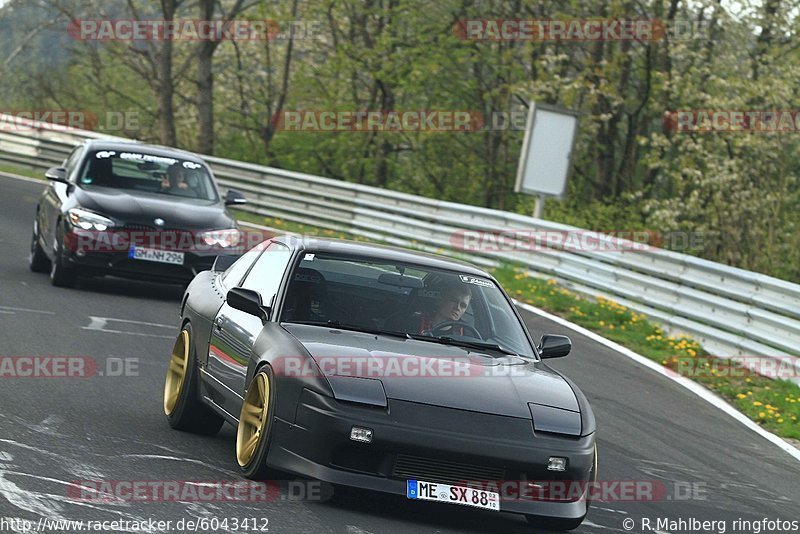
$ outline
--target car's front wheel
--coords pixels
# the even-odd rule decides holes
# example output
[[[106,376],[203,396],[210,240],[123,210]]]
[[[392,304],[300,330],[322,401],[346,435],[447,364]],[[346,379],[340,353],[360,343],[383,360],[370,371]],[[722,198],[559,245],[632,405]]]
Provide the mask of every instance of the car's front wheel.
[[[224,421],[221,417],[199,401],[197,393],[198,381],[196,366],[196,361],[193,349],[191,325],[187,324],[180,332],[174,344],[168,366],[165,382],[163,402],[164,410],[168,422],[172,428],[200,434],[212,435],[218,432]]]
[[[249,385],[243,402],[237,430],[236,449],[237,461],[243,475],[248,478],[255,480],[261,480],[267,477],[268,469],[266,465],[266,460],[269,449],[275,402],[274,376],[270,366],[263,366],[255,375]]]
[[[45,254],[39,242],[38,224],[34,223],[34,227],[30,249],[29,260],[29,267],[31,271],[38,273],[48,273],[51,267],[51,263]]]
[[[63,234],[59,231],[57,238],[57,247],[55,252],[55,256],[51,263],[50,270],[50,280],[52,285],[58,287],[73,287],[77,278],[77,274],[76,270],[65,265],[63,258]]]

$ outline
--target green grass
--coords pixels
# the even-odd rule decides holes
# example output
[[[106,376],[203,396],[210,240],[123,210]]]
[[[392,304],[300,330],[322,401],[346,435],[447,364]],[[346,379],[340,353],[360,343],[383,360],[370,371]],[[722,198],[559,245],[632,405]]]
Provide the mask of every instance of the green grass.
[[[800,387],[790,381],[769,379],[749,371],[738,364],[712,357],[690,336],[681,334],[668,335],[660,326],[648,320],[646,316],[605,298],[590,299],[557,285],[555,280],[545,280],[527,276],[524,269],[505,265],[493,271],[493,275],[513,298],[555,314],[605,337],[707,387],[729,401],[743,413],[766,429],[784,438],[800,439],[800,427],[797,420],[800,415]],[[234,215],[241,220],[300,234],[361,240],[365,238],[274,218],[260,216],[237,210]]]
[[[0,163],[0,172],[11,174],[15,174],[32,178],[36,179],[45,180],[44,173],[39,171],[24,167],[20,167],[12,165]]]
[[[350,239],[358,241],[369,241],[361,236],[356,236],[343,232],[320,228],[284,220],[276,217],[265,217],[241,210],[231,209],[231,214],[238,220],[270,227],[280,230],[287,233],[292,233],[324,237],[346,239]]]

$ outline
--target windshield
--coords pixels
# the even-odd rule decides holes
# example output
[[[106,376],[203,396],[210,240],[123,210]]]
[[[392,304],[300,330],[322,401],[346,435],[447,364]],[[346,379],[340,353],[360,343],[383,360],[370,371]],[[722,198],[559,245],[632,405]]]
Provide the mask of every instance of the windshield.
[[[149,154],[145,152],[104,150],[90,153],[78,181],[82,188],[100,187],[151,193],[168,197],[214,201],[218,199],[211,177],[205,166],[197,162],[178,158]]]
[[[455,271],[437,270],[410,264],[363,259],[339,258],[322,254],[307,253],[294,269],[285,298],[280,320],[286,322],[329,325],[375,333],[382,332],[478,349],[490,349],[534,357],[534,353],[523,328],[502,292],[492,280]]]

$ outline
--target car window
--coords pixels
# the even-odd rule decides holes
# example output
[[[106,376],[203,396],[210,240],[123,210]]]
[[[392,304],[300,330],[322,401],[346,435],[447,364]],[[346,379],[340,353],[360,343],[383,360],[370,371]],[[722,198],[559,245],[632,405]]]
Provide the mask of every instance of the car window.
[[[282,278],[291,258],[291,250],[283,244],[278,242],[272,242],[256,261],[243,282],[242,287],[256,291],[261,295],[264,304],[270,304],[278,290]]]
[[[74,148],[72,151],[64,161],[62,165],[66,170],[66,175],[68,179],[73,178],[77,169],[77,164],[82,151],[82,145]]]
[[[248,251],[237,260],[223,273],[222,278],[224,285],[229,288],[237,287],[241,282],[245,274],[255,260],[265,248],[259,244]]]
[[[209,170],[203,164],[177,156],[169,156],[150,154],[143,150],[138,151],[128,150],[99,150],[89,154],[78,181],[82,188],[109,188],[143,192],[176,199],[191,199],[207,201],[215,201],[219,199]]]
[[[338,257],[323,253],[306,253],[292,272],[281,312],[280,321],[286,322],[327,324],[331,322],[366,331],[382,330],[456,339],[465,342],[482,342],[498,345],[522,355],[536,357],[524,327],[518,319],[501,289],[490,279],[459,272],[375,259]]]

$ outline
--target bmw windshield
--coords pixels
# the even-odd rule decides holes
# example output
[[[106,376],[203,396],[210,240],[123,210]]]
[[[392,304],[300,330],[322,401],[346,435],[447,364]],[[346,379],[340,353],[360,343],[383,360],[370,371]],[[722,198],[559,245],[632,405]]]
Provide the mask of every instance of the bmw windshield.
[[[121,150],[100,150],[89,155],[78,179],[79,185],[83,188],[101,187],[154,194],[167,198],[218,201],[218,196],[209,173],[205,166],[197,162],[176,157],[150,154],[145,152]]]

